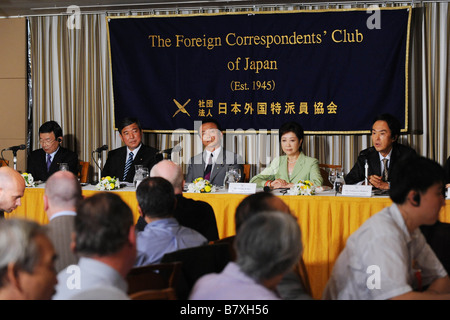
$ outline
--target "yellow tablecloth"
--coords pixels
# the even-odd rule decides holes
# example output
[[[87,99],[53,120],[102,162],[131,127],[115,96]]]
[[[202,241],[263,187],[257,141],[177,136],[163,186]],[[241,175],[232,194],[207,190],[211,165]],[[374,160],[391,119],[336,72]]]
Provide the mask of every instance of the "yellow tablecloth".
[[[283,196],[279,195],[288,205],[297,218],[302,231],[302,236],[304,247],[304,259],[308,273],[314,298],[320,298],[330,274],[335,261],[343,248],[349,235],[357,229],[366,219],[392,203],[388,197],[361,198],[326,195],[314,196]],[[211,204],[215,212],[220,238],[234,235],[234,213],[237,206],[246,195],[221,193],[209,194],[184,193],[186,197],[205,201]],[[5,217],[23,217],[31,219],[43,224],[48,223],[48,219],[43,209],[43,188],[27,188],[22,199],[22,205],[10,214],[5,213]],[[127,188],[123,190],[116,191],[131,208],[137,222],[138,216],[137,202],[134,189]],[[444,222],[450,222],[450,211],[444,207],[440,214],[440,220]],[[83,189],[83,195],[88,196],[98,192],[92,189]],[[450,204],[449,199],[446,204]]]

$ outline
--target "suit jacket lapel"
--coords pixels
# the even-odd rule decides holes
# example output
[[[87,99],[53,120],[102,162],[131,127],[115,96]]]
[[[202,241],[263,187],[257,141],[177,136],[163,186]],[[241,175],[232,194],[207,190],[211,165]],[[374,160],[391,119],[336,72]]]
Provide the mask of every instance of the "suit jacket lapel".
[[[379,154],[374,148],[374,152],[371,154],[369,162],[369,166],[371,166],[372,167],[371,173],[376,175],[381,176],[381,166],[380,161]]]

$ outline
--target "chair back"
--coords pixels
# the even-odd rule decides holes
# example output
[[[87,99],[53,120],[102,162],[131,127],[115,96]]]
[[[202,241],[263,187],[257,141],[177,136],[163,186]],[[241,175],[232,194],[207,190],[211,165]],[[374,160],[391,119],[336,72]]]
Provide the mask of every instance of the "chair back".
[[[0,167],[4,166],[8,166],[9,164],[9,160],[4,159],[0,159]]]
[[[86,183],[88,182],[89,166],[89,162],[79,161],[79,167],[78,178],[80,179],[80,183]]]
[[[221,243],[217,244],[208,244],[201,246],[178,250],[164,255],[161,261],[165,263],[178,261],[182,263],[181,269],[180,280],[177,292],[177,297],[182,300],[188,299],[189,294],[196,281],[202,276],[209,273],[216,273],[221,272],[231,259],[229,245],[228,243]]]
[[[164,288],[166,289],[154,290],[147,290],[139,291],[129,295],[130,299],[133,300],[177,300],[176,292],[175,292],[174,288]]]
[[[139,292],[150,290],[158,290],[171,288],[175,292],[179,277],[181,268],[181,262],[173,262],[171,263],[163,263],[137,267],[132,268],[126,277],[128,285],[128,294],[130,295]]]
[[[323,186],[326,186],[333,187],[328,178],[329,173],[329,169],[336,169],[340,170],[342,169],[342,165],[324,164],[319,164],[319,167],[321,175],[323,179]]]
[[[242,181],[246,182],[249,182],[250,178],[250,171],[251,165],[249,164],[244,164],[243,167],[243,172],[244,180]]]

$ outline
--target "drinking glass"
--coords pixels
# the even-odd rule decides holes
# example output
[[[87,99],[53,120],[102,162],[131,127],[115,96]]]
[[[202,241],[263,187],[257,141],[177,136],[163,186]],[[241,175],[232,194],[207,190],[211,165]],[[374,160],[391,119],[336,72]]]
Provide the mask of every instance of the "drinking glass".
[[[66,163],[60,163],[59,168],[59,170],[64,171],[68,171],[69,169],[68,164]]]
[[[231,171],[233,174],[235,178],[235,182],[239,182],[241,178],[241,170],[238,168],[233,168]]]
[[[141,181],[147,177],[149,176],[149,169],[144,167],[142,166],[144,165],[136,165],[135,168],[135,173],[133,181],[135,188],[137,188]]]
[[[345,183],[344,176],[344,172],[342,171],[337,171],[336,174],[335,187],[335,191],[341,193],[342,191],[342,187]]]
[[[336,173],[337,175],[336,169],[330,168],[329,172],[328,179],[330,182],[333,188],[334,188],[334,186],[336,179]]]

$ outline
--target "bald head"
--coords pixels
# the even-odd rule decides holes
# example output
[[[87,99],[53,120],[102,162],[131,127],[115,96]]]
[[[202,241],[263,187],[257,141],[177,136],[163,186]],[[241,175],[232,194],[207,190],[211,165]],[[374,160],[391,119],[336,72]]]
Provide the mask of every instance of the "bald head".
[[[71,171],[57,171],[49,177],[49,178],[46,182],[45,188],[46,206],[46,210],[48,214],[63,210],[70,210],[74,211],[77,203],[82,198],[81,191],[81,186],[76,176]]]
[[[169,160],[162,160],[152,167],[150,173],[150,177],[161,177],[169,181],[172,185],[174,189],[175,194],[180,194],[182,193],[184,181],[182,171],[180,166],[173,162]]]
[[[21,174],[15,170],[6,166],[2,166],[4,167],[0,167],[0,210],[10,213],[12,211],[21,204],[21,198],[23,197],[25,188],[25,181]]]

